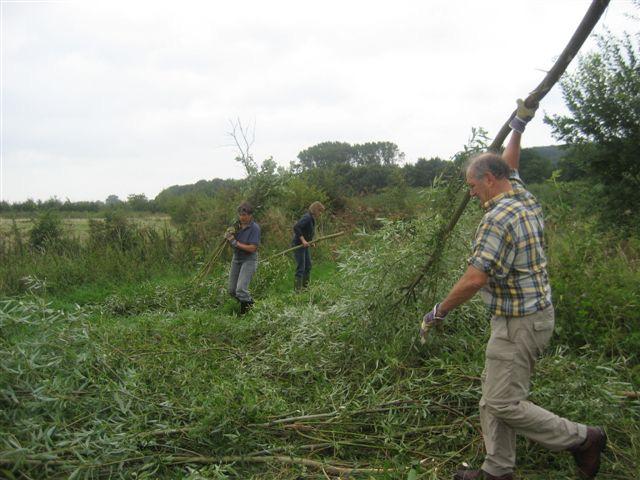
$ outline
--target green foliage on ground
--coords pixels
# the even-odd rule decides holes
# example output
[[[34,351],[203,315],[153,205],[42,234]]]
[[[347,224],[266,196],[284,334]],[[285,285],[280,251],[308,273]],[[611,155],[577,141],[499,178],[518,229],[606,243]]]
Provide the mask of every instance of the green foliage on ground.
[[[477,466],[483,457],[477,410],[484,348],[488,333],[488,316],[478,299],[453,312],[424,347],[416,341],[419,317],[448,289],[462,271],[480,209],[470,206],[443,252],[436,275],[419,290],[416,303],[406,303],[399,288],[410,281],[431,247],[434,229],[445,219],[437,207],[449,198],[446,190],[429,190],[412,199],[426,215],[380,221],[378,230],[361,230],[339,248],[318,246],[310,290],[297,294],[292,289],[293,260],[286,256],[261,264],[252,287],[258,302],[247,316],[237,317],[237,305],[224,294],[227,264],[221,263],[209,279],[193,286],[183,274],[138,281],[122,279],[118,286],[98,291],[92,297],[76,285],[77,296],[88,300],[82,307],[72,306],[72,293],[46,295],[33,284],[29,294],[0,301],[2,369],[0,373],[0,468],[5,476],[98,478],[327,478],[320,467],[302,464],[303,458],[325,465],[370,469],[361,478],[448,478],[462,460]],[[640,402],[622,397],[619,393],[639,389],[637,345],[621,334],[639,332],[631,295],[638,283],[637,244],[612,237],[600,238],[571,216],[578,216],[589,226],[586,191],[548,182],[537,191],[547,212],[551,275],[558,311],[558,335],[537,369],[532,400],[561,415],[586,423],[606,425],[611,444],[602,467],[604,478],[634,478],[640,456]],[[575,478],[571,457],[520,441],[517,475],[526,479]],[[300,463],[282,463],[292,457]]]
[[[604,231],[599,224],[598,212],[593,209],[594,186],[587,182],[555,183],[549,182],[534,189],[546,207],[546,231],[548,242],[549,270],[558,320],[557,333],[562,342],[577,348],[597,348],[612,357],[627,358],[635,383],[640,383],[640,313],[637,306],[640,301],[640,239],[636,236],[624,236],[618,230]]]

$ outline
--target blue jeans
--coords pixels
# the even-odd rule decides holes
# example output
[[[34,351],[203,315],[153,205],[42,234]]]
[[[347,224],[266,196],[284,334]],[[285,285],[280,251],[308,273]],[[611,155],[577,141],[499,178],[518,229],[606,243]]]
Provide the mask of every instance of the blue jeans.
[[[309,249],[311,248],[304,248],[304,247],[294,251],[294,257],[296,261],[296,271],[295,276],[299,278],[309,277],[312,265]]]
[[[248,288],[253,276],[257,269],[257,254],[253,254],[249,256],[243,257],[234,254],[229,275],[228,292],[230,295],[236,298],[241,302],[253,303],[253,300]]]

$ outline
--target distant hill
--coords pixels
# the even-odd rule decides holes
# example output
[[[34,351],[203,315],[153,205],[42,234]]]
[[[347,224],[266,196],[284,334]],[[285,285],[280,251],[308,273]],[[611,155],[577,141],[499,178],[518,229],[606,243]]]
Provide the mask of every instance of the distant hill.
[[[559,168],[561,159],[566,155],[566,150],[559,146],[541,146],[522,149],[519,169],[522,179],[529,184],[538,183],[542,182],[551,177],[553,171]]]
[[[194,184],[176,185],[169,187],[161,191],[155,198],[156,202],[162,203],[173,197],[178,197],[193,194],[201,194],[212,197],[219,191],[222,189],[235,186],[240,180],[232,179],[225,179],[215,178],[211,180],[200,180]]]
[[[550,160],[554,168],[557,166],[559,160],[566,156],[567,152],[563,145],[551,145],[549,146],[540,146],[536,147],[524,148],[523,151],[524,152],[530,151],[534,156],[538,156],[544,159]]]

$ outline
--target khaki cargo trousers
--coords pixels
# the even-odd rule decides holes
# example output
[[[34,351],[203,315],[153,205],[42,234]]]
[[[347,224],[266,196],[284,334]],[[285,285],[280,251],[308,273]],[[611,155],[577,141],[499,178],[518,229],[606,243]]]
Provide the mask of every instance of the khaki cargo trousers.
[[[560,417],[529,402],[530,380],[536,362],[552,336],[554,325],[554,310],[551,306],[541,311],[524,317],[506,317],[494,316],[491,321],[491,336],[486,349],[485,366],[482,376],[482,397],[480,401],[480,417],[486,452],[482,469],[496,477],[513,472],[516,459],[516,433],[543,445],[550,450],[557,451],[577,445],[586,439],[586,426]]]

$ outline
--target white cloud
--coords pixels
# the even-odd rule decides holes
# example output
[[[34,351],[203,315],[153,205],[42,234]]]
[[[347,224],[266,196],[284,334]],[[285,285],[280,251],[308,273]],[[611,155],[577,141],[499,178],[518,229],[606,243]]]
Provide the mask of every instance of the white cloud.
[[[464,144],[472,126],[482,126],[495,133],[514,107],[514,101],[535,87],[576,28],[590,2],[586,0],[558,2],[550,0],[472,2],[464,0],[400,1],[328,1],[316,4],[291,1],[198,2],[2,2],[2,161],[2,196],[10,201],[38,198],[104,199],[108,194],[144,193],[151,198],[167,186],[217,177],[240,177],[243,173],[228,142],[229,119],[239,118],[256,124],[255,157],[261,159],[271,156],[286,166],[299,151],[328,139],[355,142],[386,140],[396,142],[411,162],[422,156],[449,156]],[[613,2],[603,21],[616,33],[632,24],[623,15],[632,5],[622,0]],[[536,118],[525,136],[526,145],[552,144],[549,128]],[[553,113],[565,110],[557,88],[544,100],[543,109]]]

